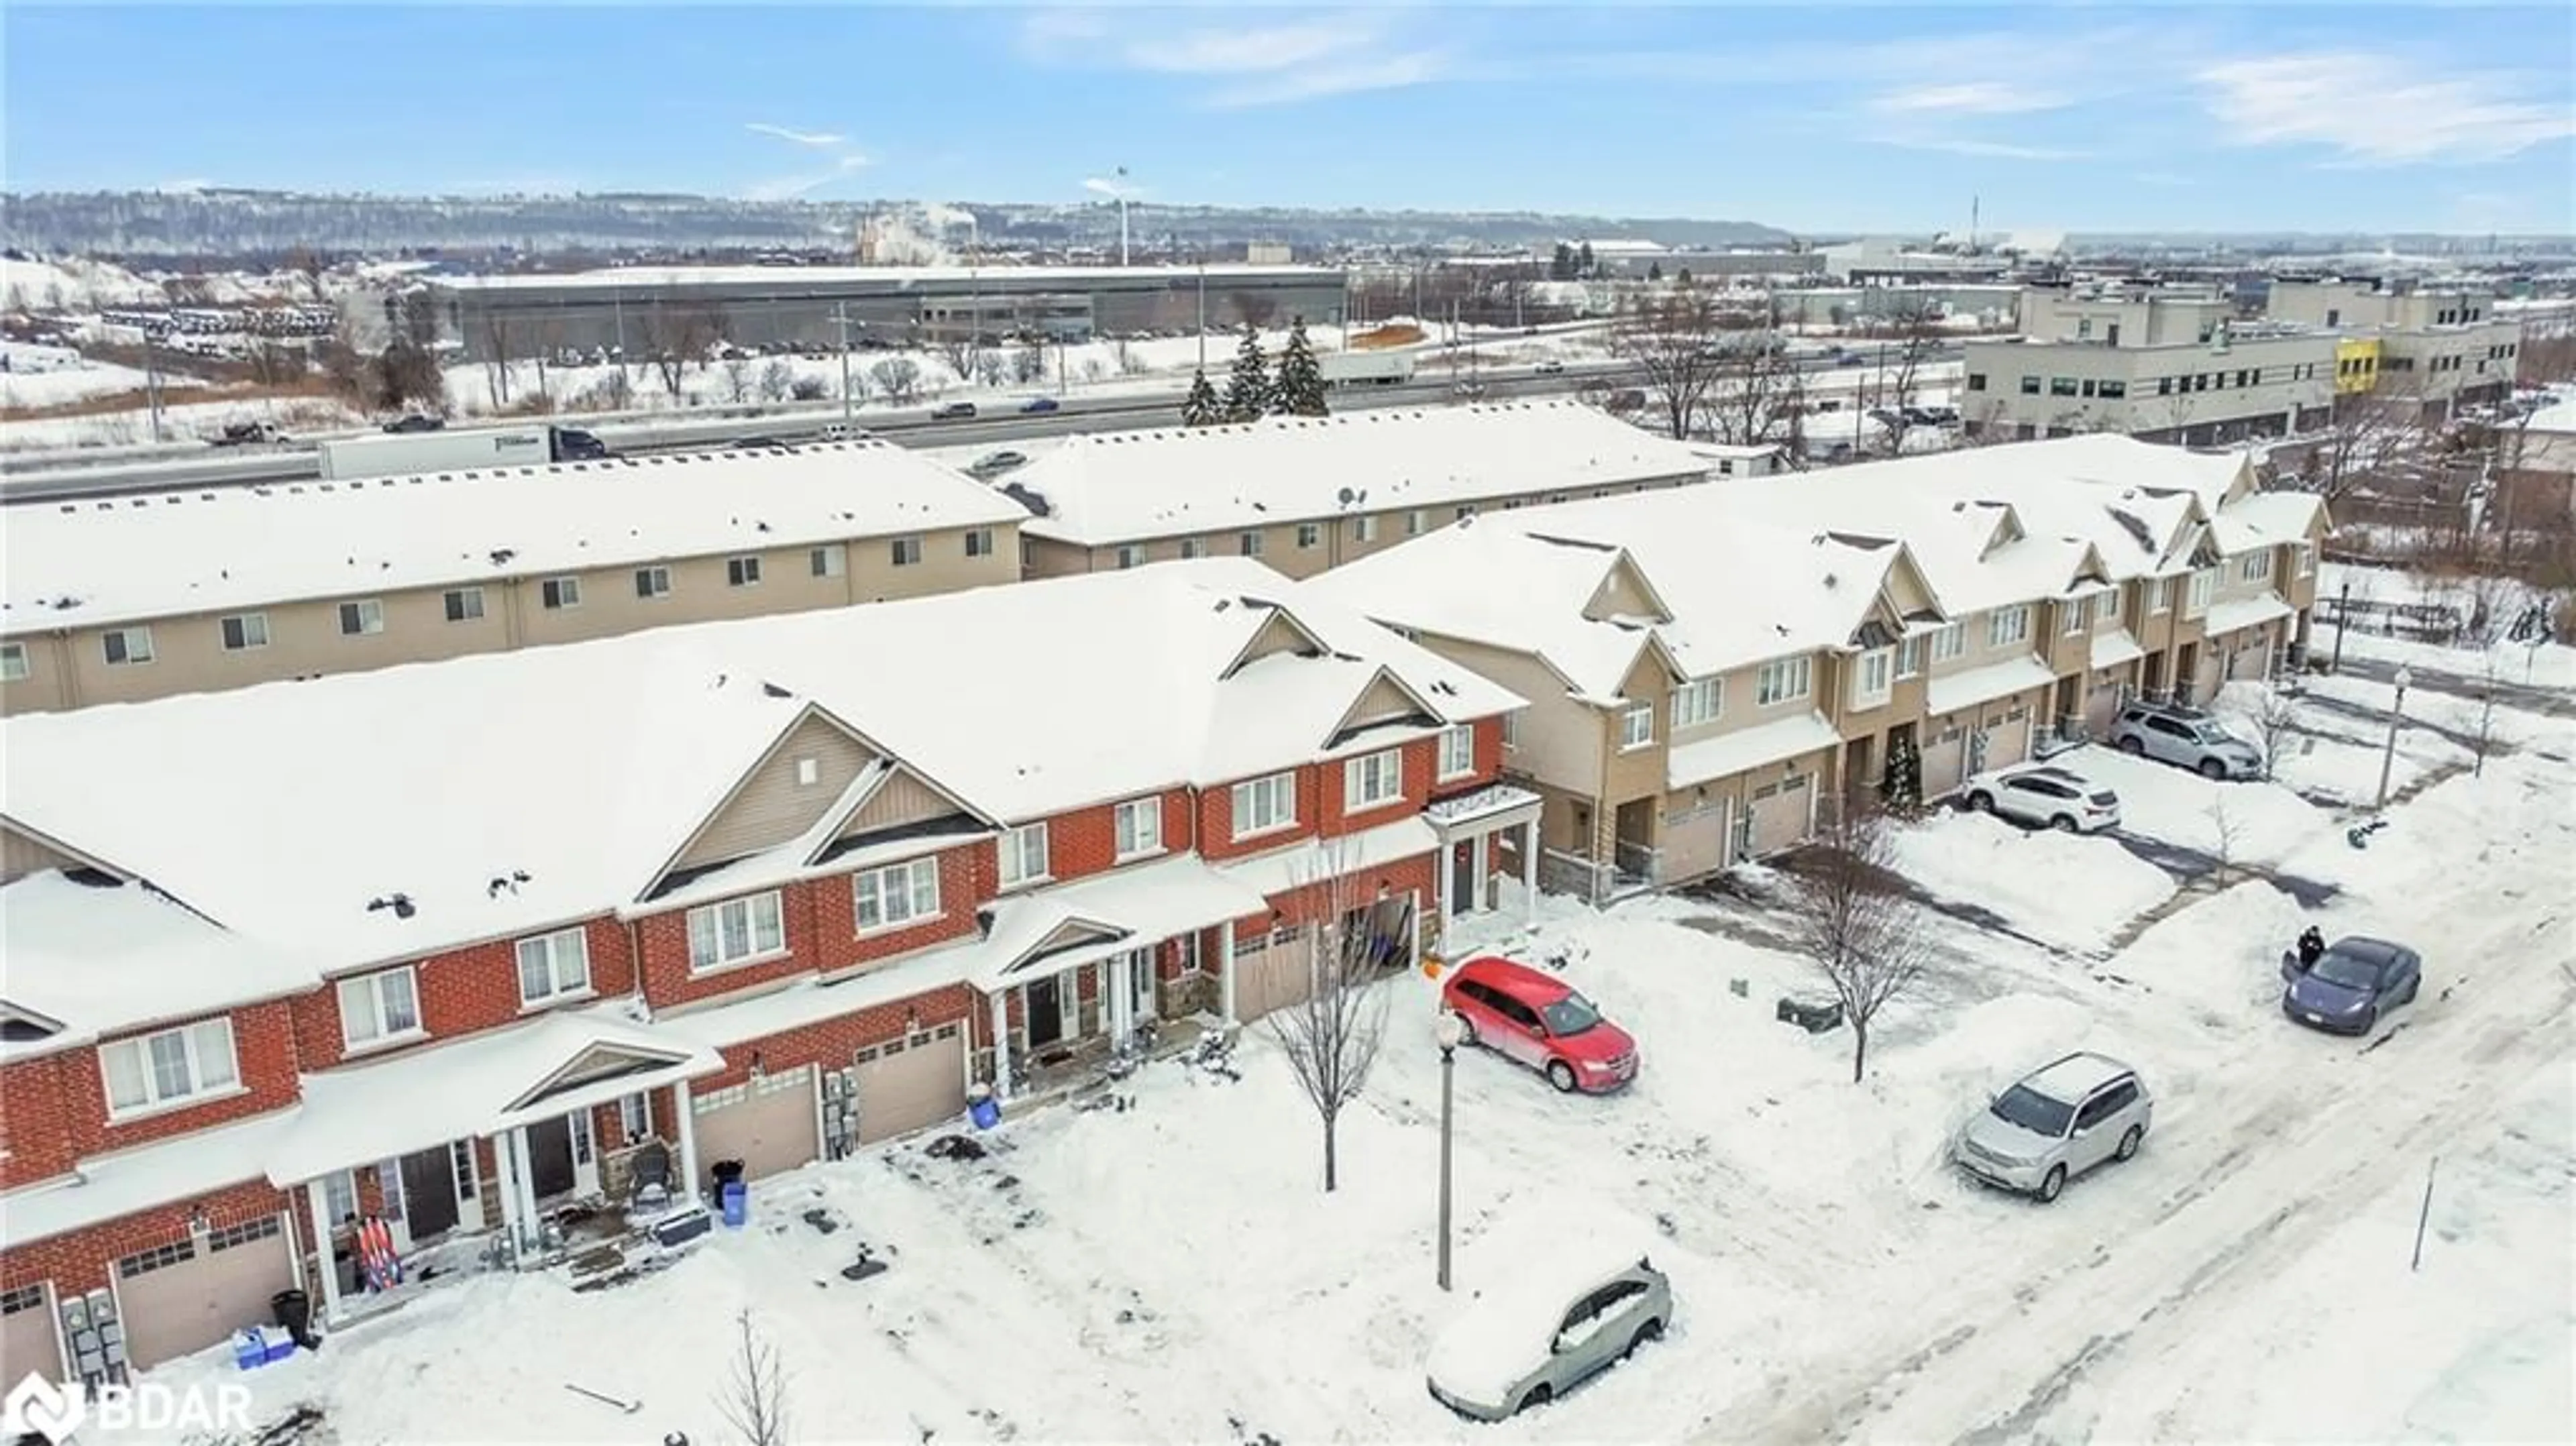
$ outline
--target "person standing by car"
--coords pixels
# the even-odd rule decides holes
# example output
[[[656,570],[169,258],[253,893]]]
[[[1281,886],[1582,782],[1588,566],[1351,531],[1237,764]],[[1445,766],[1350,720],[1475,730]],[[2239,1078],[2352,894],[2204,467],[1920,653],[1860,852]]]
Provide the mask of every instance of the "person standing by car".
[[[2325,953],[2326,945],[2321,932],[2317,927],[2311,926],[2298,937],[2296,947],[2298,966],[2303,973],[2312,970],[2317,962]]]

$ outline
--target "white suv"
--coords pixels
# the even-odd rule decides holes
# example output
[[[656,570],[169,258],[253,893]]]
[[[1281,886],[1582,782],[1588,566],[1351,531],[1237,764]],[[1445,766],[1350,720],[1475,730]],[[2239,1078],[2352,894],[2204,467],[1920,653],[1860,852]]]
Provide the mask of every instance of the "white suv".
[[[2008,767],[1976,775],[1966,782],[1964,795],[1967,806],[2036,826],[2086,833],[2116,828],[2121,821],[2117,794],[2064,767],[2043,764]]]
[[[2134,1070],[2097,1053],[2075,1053],[2053,1062],[1997,1095],[1959,1130],[1950,1149],[1953,1161],[1964,1171],[1987,1183],[2054,1202],[2070,1179],[2112,1160],[2125,1161],[2135,1156],[2151,1123],[2152,1099]]]

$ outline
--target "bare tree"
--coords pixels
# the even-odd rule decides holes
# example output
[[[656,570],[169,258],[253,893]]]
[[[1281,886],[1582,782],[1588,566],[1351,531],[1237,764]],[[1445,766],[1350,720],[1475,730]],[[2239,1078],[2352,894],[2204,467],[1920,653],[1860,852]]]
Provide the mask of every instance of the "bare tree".
[[[2268,781],[2274,778],[2281,749],[2298,729],[2301,719],[2301,706],[2297,695],[2276,687],[2266,690],[2260,703],[2248,718],[2262,752],[2262,777]]]
[[[1646,389],[1662,411],[1664,427],[1672,438],[1685,439],[1693,433],[1701,409],[1724,367],[1718,310],[1711,297],[1693,288],[1674,288],[1657,294],[1632,296],[1612,322],[1610,350],[1643,373]]]
[[[979,333],[970,332],[944,339],[939,345],[939,353],[960,382],[971,382],[980,370],[985,354]]]
[[[2472,731],[2473,777],[2482,777],[2484,763],[2494,750],[2495,736],[2495,713],[2500,665],[2498,649],[2490,644],[2481,653],[2482,670],[2478,700],[2475,705]]]
[[[775,403],[788,399],[795,379],[795,370],[784,358],[773,358],[762,368],[756,383],[757,394],[764,401]]]
[[[918,363],[907,357],[891,357],[876,362],[867,372],[878,392],[892,405],[900,406],[909,404],[918,395],[921,371]]]
[[[1383,1038],[1390,991],[1375,987],[1372,978],[1381,960],[1380,912],[1392,901],[1369,899],[1345,870],[1341,849],[1327,845],[1316,850],[1314,866],[1296,897],[1313,923],[1298,938],[1308,990],[1304,998],[1271,1011],[1265,1022],[1299,1086],[1317,1113],[1322,1129],[1325,1192],[1335,1191],[1338,1183],[1337,1128],[1341,1113],[1364,1089]]]
[[[1864,796],[1852,796],[1828,814],[1812,846],[1792,864],[1788,933],[1832,989],[1855,1035],[1851,1077],[1857,1083],[1864,1077],[1870,1027],[1881,1010],[1919,978],[1932,958],[1918,905],[1895,872],[1895,823]]]
[[[727,401],[737,405],[747,402],[753,394],[752,376],[748,357],[736,356],[724,361],[721,368],[723,391]]]
[[[2210,853],[2216,864],[2215,877],[2217,886],[2223,889],[2235,882],[2238,847],[2241,835],[2241,825],[2228,806],[2227,793],[2220,791],[2206,812],[2210,828],[2211,845]]]
[[[644,336],[653,365],[672,399],[682,397],[684,371],[691,362],[703,367],[720,336],[720,318],[707,306],[691,304],[668,305],[657,303],[647,310],[643,320]]]
[[[2284,486],[2317,494],[2332,503],[2359,485],[2382,479],[2391,465],[2419,450],[2425,441],[2418,408],[2411,396],[2375,392],[2337,397],[2326,435],[2297,453],[2280,480]]]
[[[737,1314],[738,1344],[725,1393],[718,1401],[720,1413],[746,1446],[786,1446],[786,1377],[777,1349],[761,1338],[747,1309]]]
[[[1882,421],[1890,454],[1902,454],[1905,437],[1912,425],[1904,413],[1915,403],[1919,371],[1943,342],[1942,311],[1936,302],[1917,295],[1902,296],[1889,314],[1873,323],[1863,334],[1878,339],[1882,346],[1879,371],[1880,404],[1895,419]],[[1887,365],[1889,349],[1893,352],[1893,372]]]
[[[485,362],[487,390],[494,410],[506,409],[510,402],[515,338],[509,317],[495,310],[482,319],[488,355]]]

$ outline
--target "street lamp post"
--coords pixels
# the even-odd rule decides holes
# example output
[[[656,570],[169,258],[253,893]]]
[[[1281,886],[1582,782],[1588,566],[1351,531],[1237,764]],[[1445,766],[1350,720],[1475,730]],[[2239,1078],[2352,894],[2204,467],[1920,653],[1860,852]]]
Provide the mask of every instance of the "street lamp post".
[[[1454,1097],[1454,1058],[1456,1049],[1465,1041],[1465,1021],[1454,1011],[1443,1009],[1434,1020],[1434,1035],[1441,1054],[1441,1100],[1439,1166],[1437,1272],[1438,1286],[1444,1292],[1451,1289],[1452,1151],[1452,1112]]]
[[[2407,668],[2400,666],[2395,675],[2395,699],[2383,759],[2374,812],[2384,812],[2388,797],[2393,761],[2406,693],[2411,682],[2411,675]]]

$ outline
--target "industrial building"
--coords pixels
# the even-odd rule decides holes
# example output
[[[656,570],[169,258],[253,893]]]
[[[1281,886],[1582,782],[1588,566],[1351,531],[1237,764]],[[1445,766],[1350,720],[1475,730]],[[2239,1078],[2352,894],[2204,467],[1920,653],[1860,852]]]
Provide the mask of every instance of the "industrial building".
[[[846,337],[853,347],[931,343],[979,332],[989,337],[1034,333],[1075,342],[1099,335],[1194,331],[1202,322],[1219,327],[1281,323],[1295,316],[1322,327],[1343,321],[1346,278],[1334,268],[1271,265],[1212,265],[1204,267],[1059,267],[943,265],[912,267],[630,267],[587,272],[430,278],[353,303],[392,326],[415,295],[426,299],[438,341],[474,361],[612,350],[630,356],[689,350],[717,341],[748,348],[834,348]]]

